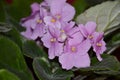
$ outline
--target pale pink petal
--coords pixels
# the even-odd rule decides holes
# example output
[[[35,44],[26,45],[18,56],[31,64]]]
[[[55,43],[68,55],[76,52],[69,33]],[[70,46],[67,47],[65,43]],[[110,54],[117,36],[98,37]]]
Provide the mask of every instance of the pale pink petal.
[[[65,21],[69,21],[73,19],[75,14],[75,11],[74,7],[73,7],[69,4],[66,3],[62,10],[62,20]]]
[[[90,58],[88,54],[89,53],[84,53],[84,55],[79,55],[79,53],[74,56],[74,61],[73,59],[74,63],[74,66],[78,68],[83,68],[91,66],[90,65]]]
[[[62,66],[63,69],[68,69],[66,70],[72,69],[74,65],[74,61],[73,56],[75,54],[69,53],[64,53],[66,54],[61,54],[63,55],[59,56],[59,61]]]
[[[38,3],[34,2],[36,3],[34,3],[31,5],[32,13],[36,13],[34,12],[39,11],[40,7]]]
[[[80,31],[78,27],[76,26],[74,26],[74,27],[70,29],[67,33],[69,36],[73,35],[78,32]],[[67,28],[67,27],[66,26],[66,28]]]
[[[83,24],[79,24],[79,26],[78,26],[80,30],[80,31],[84,37],[88,37],[88,33],[87,30],[86,30],[84,25]]]
[[[101,55],[96,53],[97,59],[100,61],[102,61],[102,59]]]
[[[93,34],[91,33],[95,32],[96,28],[96,23],[92,21],[90,21],[85,24],[85,28],[89,34]]]
[[[48,48],[50,48],[51,44],[50,40],[52,37],[49,33],[48,31],[41,39],[43,43],[44,46]]]
[[[78,45],[78,51],[80,55],[83,55],[88,52],[91,47],[91,44],[89,40],[84,40],[84,41],[79,44],[81,45]]]
[[[51,46],[48,51],[49,60],[50,59],[54,59],[55,57],[55,46]]]
[[[52,15],[56,16],[55,15],[61,14],[62,8],[64,7],[65,3],[66,0],[58,0],[60,1],[56,0],[52,0],[50,6],[50,10],[52,14]]]
[[[47,6],[49,5],[45,2],[42,2],[40,5],[40,13],[39,13],[42,18],[43,18],[48,15],[48,12],[46,11],[49,11],[42,6]],[[51,1],[52,0],[50,0],[50,1]]]
[[[32,32],[30,28],[27,28],[25,32],[21,32],[22,35],[27,38],[30,39],[30,38],[32,34]]]
[[[55,51],[55,56],[60,56],[63,52],[63,43],[56,42],[55,45],[55,49],[54,47]]]
[[[51,22],[52,17],[50,16],[46,16],[45,18],[44,16],[44,21],[47,26],[52,23]]]
[[[55,22],[55,27],[59,29],[61,29],[61,23],[58,21]]]
[[[31,39],[35,40],[36,39],[39,37],[42,37],[44,33],[43,26],[41,25],[37,25],[37,27],[35,28],[31,37]]]
[[[21,25],[24,27],[31,27],[31,24],[32,20],[30,19],[26,21],[23,20],[27,18],[23,18],[21,21]]]
[[[83,37],[81,33],[80,32],[76,32],[75,34],[70,37],[73,37],[69,40],[69,44],[74,45],[82,42],[84,38]]]

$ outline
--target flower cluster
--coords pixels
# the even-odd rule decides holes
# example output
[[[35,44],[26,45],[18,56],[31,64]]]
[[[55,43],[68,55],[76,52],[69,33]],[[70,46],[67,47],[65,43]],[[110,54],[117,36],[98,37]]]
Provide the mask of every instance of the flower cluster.
[[[66,3],[66,0],[46,0],[41,3],[42,4],[34,3],[31,5],[32,13],[29,17],[25,18],[24,17],[21,21],[22,26],[25,26],[26,30],[26,31],[21,33],[23,36],[29,39],[35,40],[39,38],[40,38],[43,44],[47,49],[48,47],[48,53],[49,59],[53,59],[57,56],[61,65],[63,69],[67,69],[68,70],[73,68],[74,67],[80,68],[85,67],[89,67],[90,65],[90,58],[88,52],[91,47],[93,47],[93,51],[95,52],[98,59],[100,61],[102,60],[101,55],[106,49],[105,44],[105,43],[103,40],[103,32],[96,32],[96,23],[92,21],[87,22],[84,26],[83,24],[76,25],[74,21],[72,21],[73,18],[75,14],[75,9],[70,4]]]

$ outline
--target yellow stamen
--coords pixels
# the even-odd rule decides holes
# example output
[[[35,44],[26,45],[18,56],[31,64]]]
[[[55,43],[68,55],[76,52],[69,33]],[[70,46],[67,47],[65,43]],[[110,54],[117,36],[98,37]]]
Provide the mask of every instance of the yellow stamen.
[[[39,19],[35,21],[38,23],[42,23],[42,20]]]
[[[51,42],[55,42],[56,40],[56,38],[51,38],[50,40]]]
[[[51,20],[52,23],[55,23],[56,21],[53,17]]]
[[[88,38],[91,39],[94,37],[91,35],[89,35]]]
[[[63,33],[66,31],[62,30],[60,31]]]
[[[103,45],[100,43],[95,44],[99,47],[101,47]]]
[[[71,47],[71,51],[74,52],[76,51],[76,49],[73,45],[73,47]]]

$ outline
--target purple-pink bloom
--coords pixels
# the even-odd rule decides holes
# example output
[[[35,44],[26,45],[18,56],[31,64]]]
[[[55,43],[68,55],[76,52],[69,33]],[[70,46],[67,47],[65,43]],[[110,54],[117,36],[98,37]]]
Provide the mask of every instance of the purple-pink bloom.
[[[42,37],[46,31],[45,29],[46,29],[45,25],[43,21],[43,17],[44,17],[43,13],[45,13],[44,10],[45,9],[40,6],[44,4],[45,3],[40,4],[40,5],[37,3],[33,3],[31,6],[32,10],[32,14],[28,17],[27,18],[23,18],[21,21],[22,27],[23,25],[26,29],[26,31],[21,33],[23,34],[22,35],[29,39],[33,39],[34,40],[38,38],[38,37]]]
[[[59,0],[61,1],[55,0],[51,0],[51,2],[48,0],[46,0],[48,3],[50,9],[50,13],[49,11],[50,15],[46,16],[44,19],[44,21],[47,26],[51,26],[56,27],[60,29],[62,25],[61,26],[62,22],[67,22],[71,20],[72,19],[73,19],[75,13],[75,9],[69,4],[66,3],[66,0]]]
[[[87,22],[85,25],[81,24],[79,26],[80,30],[84,37],[92,41],[93,37],[94,39],[93,33],[96,32],[96,23],[91,21]]]
[[[41,40],[42,40],[44,46],[48,48],[48,51],[49,59],[54,59],[56,55],[57,56],[60,56],[63,52],[63,47],[64,43],[60,43],[58,40],[59,34],[59,32],[54,29],[55,30],[50,31],[52,30],[48,30],[46,34],[43,36]]]
[[[67,21],[68,21],[72,20],[75,14],[75,11],[74,6],[73,8],[70,4],[66,3],[66,0],[59,0],[61,1],[56,0],[52,0],[51,4],[50,5],[50,9],[51,13],[54,17],[58,19],[66,22]],[[69,14],[69,15],[68,16],[68,14]]]
[[[103,53],[106,49],[106,44],[103,39],[103,33],[96,32],[93,34],[94,38],[93,40],[94,42],[93,46],[92,44],[93,48],[93,49],[96,53],[96,55],[99,61],[101,61],[101,59],[102,61],[101,54],[103,54]]]
[[[73,68],[74,67],[80,68],[85,67],[89,67],[90,65],[90,59],[88,53],[87,53],[90,48],[90,46],[91,46],[89,41],[88,40],[84,40],[84,38],[80,32],[77,32],[71,36],[73,37],[71,39],[70,37],[65,45],[63,54],[60,56],[59,57],[59,61],[61,64],[63,69],[67,69],[68,70]]]

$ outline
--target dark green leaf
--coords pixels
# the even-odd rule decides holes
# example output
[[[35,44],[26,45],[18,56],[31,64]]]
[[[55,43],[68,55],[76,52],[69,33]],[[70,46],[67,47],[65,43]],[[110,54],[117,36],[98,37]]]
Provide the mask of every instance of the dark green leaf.
[[[117,48],[120,47],[120,33],[117,34],[113,36],[112,37],[108,43],[107,44],[107,53],[110,54]]]
[[[24,41],[23,50],[25,55],[32,58],[39,57],[44,57],[42,56],[47,57],[47,53],[45,53],[42,47],[43,46],[39,46],[33,41],[26,41],[25,43]]]
[[[3,23],[0,22],[0,32],[4,32],[2,33],[10,31],[12,28],[10,25]]]
[[[20,32],[23,31],[25,31],[25,28],[21,26],[21,24],[15,20],[15,19],[8,15],[6,15],[6,19],[7,17],[6,21],[9,25],[10,24]]]
[[[6,34],[4,35],[8,37],[15,42],[18,46],[22,47],[22,43],[23,45],[22,40],[20,33],[18,32],[19,31],[14,28],[11,29],[11,30],[3,34]]]
[[[32,76],[29,70],[28,69],[24,59],[21,52],[19,47],[11,40],[5,37],[0,37],[0,68],[4,68],[12,72],[18,76],[21,80],[33,80]]]
[[[4,9],[6,21],[5,22],[12,25],[12,27],[16,28],[18,31],[24,31],[26,29],[20,25],[20,22],[18,22],[12,17],[10,15],[8,11],[8,8],[5,7]]]
[[[4,69],[0,69],[0,80],[20,80],[16,75]]]
[[[113,75],[117,76],[115,75],[120,75],[120,72],[116,71],[95,71],[95,73],[103,75],[108,75],[115,76]]]
[[[48,60],[43,57],[44,58],[35,58],[33,62],[33,67],[36,74],[40,80],[70,80],[70,79],[73,75],[74,74],[70,71],[66,71],[59,68],[51,67],[50,62],[49,64]]]
[[[16,43],[21,47],[22,47],[22,41],[21,36],[18,30],[13,27],[12,25],[4,23],[1,23],[0,25],[0,29],[3,29],[1,30],[0,31],[2,34],[3,35],[8,37]]]

